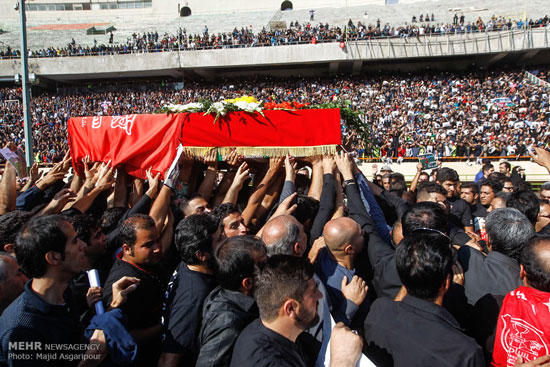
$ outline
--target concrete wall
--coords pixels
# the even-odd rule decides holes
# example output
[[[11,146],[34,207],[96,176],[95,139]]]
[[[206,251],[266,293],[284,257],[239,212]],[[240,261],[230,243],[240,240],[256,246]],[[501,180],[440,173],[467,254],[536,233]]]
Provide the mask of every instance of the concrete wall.
[[[538,51],[550,48],[550,36],[548,27],[527,31],[522,30],[464,35],[436,36],[404,39],[403,38],[348,42],[343,49],[336,43],[296,45],[269,47],[227,49],[119,55],[54,58],[33,58],[29,60],[29,69],[38,75],[60,80],[142,76],[175,76],[186,70],[225,68],[315,64],[328,64],[330,69],[337,71],[340,63],[352,63],[356,72],[360,72],[363,62],[373,60],[427,59],[448,56],[479,55],[494,54],[495,59],[503,58],[509,52],[530,52],[529,57],[535,56]],[[19,60],[0,60],[0,77],[9,77],[21,72]]]

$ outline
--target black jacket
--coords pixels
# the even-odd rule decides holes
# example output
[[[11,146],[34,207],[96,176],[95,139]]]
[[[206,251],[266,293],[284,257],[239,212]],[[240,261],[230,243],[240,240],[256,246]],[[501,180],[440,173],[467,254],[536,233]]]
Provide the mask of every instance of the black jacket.
[[[259,317],[259,313],[253,298],[237,291],[228,290],[218,286],[208,296],[204,302],[202,317],[203,317],[199,338],[200,350],[196,365],[197,367],[218,366],[229,366],[231,359],[234,345],[240,333],[250,322]]]
[[[522,285],[520,277],[520,267],[517,261],[505,255],[495,251],[490,251],[486,257],[480,252],[468,246],[463,246],[458,251],[458,260],[461,264],[464,270],[464,278],[465,292],[469,302],[472,306],[481,298],[487,294],[500,295],[504,295]]]
[[[461,330],[456,320],[442,307],[434,303],[410,296],[406,296],[403,301],[399,302],[384,298],[375,301],[365,322],[366,355],[378,366],[405,366],[409,367],[420,366],[469,366],[485,366],[481,348],[477,344],[475,340],[465,335]]]

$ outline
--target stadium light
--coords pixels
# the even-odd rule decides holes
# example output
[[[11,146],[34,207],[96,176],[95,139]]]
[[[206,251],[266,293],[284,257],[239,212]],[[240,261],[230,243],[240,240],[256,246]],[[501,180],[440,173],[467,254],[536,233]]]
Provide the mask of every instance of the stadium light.
[[[28,53],[27,48],[26,27],[25,0],[20,0],[14,7],[15,10],[20,12],[21,24],[21,47],[22,89],[24,120],[25,151],[25,157],[27,168],[31,167],[33,163],[33,145],[32,128],[30,118],[30,101],[29,86],[28,63]]]

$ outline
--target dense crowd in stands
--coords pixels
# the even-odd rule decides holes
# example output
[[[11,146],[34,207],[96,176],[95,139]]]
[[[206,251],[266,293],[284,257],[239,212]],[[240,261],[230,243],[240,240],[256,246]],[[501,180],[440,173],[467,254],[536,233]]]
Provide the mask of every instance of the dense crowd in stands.
[[[550,115],[549,94],[545,87],[532,84],[524,80],[524,73],[518,70],[504,71],[481,71],[470,73],[436,73],[412,75],[389,75],[311,79],[241,81],[225,81],[212,84],[201,82],[188,82],[183,89],[176,90],[173,85],[144,84],[118,85],[91,85],[79,88],[59,88],[56,93],[45,93],[33,96],[31,112],[34,132],[34,151],[38,162],[58,162],[67,145],[66,126],[68,119],[73,116],[116,115],[139,113],[153,113],[166,104],[196,102],[203,98],[215,101],[246,95],[251,95],[262,101],[280,102],[289,101],[317,104],[335,101],[350,101],[353,108],[363,113],[365,121],[373,131],[366,142],[352,130],[343,130],[346,146],[358,156],[374,157],[393,162],[425,153],[433,153],[438,158],[466,157],[472,161],[487,156],[527,156],[532,146],[548,147],[550,140],[548,122]],[[23,147],[23,120],[20,88],[0,88],[0,144],[4,145],[10,141]],[[547,69],[530,70],[544,81],[550,81]]]
[[[415,37],[426,35],[435,35],[497,31],[544,27],[548,25],[550,19],[547,15],[534,20],[516,20],[493,16],[484,22],[480,17],[474,21],[467,21],[463,15],[456,15],[452,23],[435,23],[433,13],[431,19],[418,20],[414,16],[411,24],[397,25],[383,24],[379,18],[375,24],[364,24],[360,21],[355,24],[351,19],[345,27],[322,24],[291,22],[288,28],[280,30],[268,30],[264,28],[256,32],[250,27],[236,28],[231,32],[214,33],[210,34],[206,25],[202,34],[192,34],[181,28],[174,34],[165,33],[161,36],[157,31],[151,32],[135,33],[124,42],[114,42],[114,36],[111,32],[108,45],[94,43],[93,47],[78,44],[74,39],[64,48],[50,47],[37,50],[29,50],[30,57],[54,57],[123,54],[149,52],[162,52],[178,50],[190,50],[288,45],[297,44],[367,40],[376,38]],[[7,46],[0,54],[0,58],[20,57],[20,52],[16,47]]]

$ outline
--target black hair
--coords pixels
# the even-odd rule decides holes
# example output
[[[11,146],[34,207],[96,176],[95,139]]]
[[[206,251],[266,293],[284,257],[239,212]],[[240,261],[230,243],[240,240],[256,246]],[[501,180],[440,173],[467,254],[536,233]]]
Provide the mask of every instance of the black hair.
[[[503,190],[503,185],[500,181],[493,179],[487,179],[481,183],[480,188],[484,186],[490,186],[494,194]]]
[[[217,221],[222,229],[223,231],[223,220],[228,216],[233,213],[237,213],[241,214],[241,212],[236,204],[230,203],[226,203],[219,205],[212,210],[211,215],[214,216]]]
[[[540,291],[546,292],[550,292],[550,261],[547,260],[548,256],[542,256],[541,251],[544,251],[539,247],[547,246],[550,241],[550,237],[535,236],[524,246],[521,252],[520,262],[524,267],[528,284],[532,287]]]
[[[483,165],[482,170],[484,173],[490,170],[490,169],[494,169],[494,167],[491,163],[487,163]]]
[[[189,204],[190,201],[197,198],[203,198],[204,200],[204,196],[202,194],[198,193],[193,193],[193,194],[187,197],[182,197],[179,206],[179,208],[184,215],[185,215],[185,210]]]
[[[447,195],[447,190],[441,185],[435,182],[427,181],[426,181],[419,183],[419,184],[417,188],[417,199],[424,195],[424,194],[435,193],[433,192],[438,193],[446,197]]]
[[[118,225],[120,220],[128,209],[123,207],[112,207],[105,210],[101,217],[100,221],[100,225],[104,233],[108,234],[115,230]]]
[[[47,263],[44,256],[50,251],[59,252],[64,260],[65,256],[65,249],[67,238],[63,230],[63,225],[69,225],[65,219],[60,215],[47,215],[33,218],[21,231],[16,241],[15,252],[17,261],[29,278],[39,278],[45,276],[47,269]]]
[[[193,214],[183,219],[176,228],[174,235],[175,245],[184,263],[188,265],[192,265],[201,264],[195,253],[199,251],[212,255],[212,235],[218,230],[218,222],[211,214]]]
[[[21,211],[12,211],[0,216],[0,250],[2,250],[6,244],[15,244],[16,240],[18,234],[25,224],[30,219],[32,214],[28,212]]]
[[[397,247],[395,258],[397,271],[402,282],[410,295],[424,300],[431,301],[435,300],[439,294],[440,289],[446,280],[448,276],[452,274],[453,254],[451,243],[449,238],[439,233],[423,230],[417,230],[405,237]]]
[[[294,214],[295,218],[303,225],[309,219],[313,221],[319,209],[319,204],[320,204],[319,200],[314,199],[305,195],[297,195],[297,208]]]
[[[456,170],[446,167],[442,167],[442,168],[438,170],[436,176],[436,180],[440,183],[442,183],[446,181],[458,182],[459,180],[459,176]]]
[[[310,262],[303,258],[290,255],[280,255],[272,255],[267,261],[257,267],[255,274],[253,290],[254,298],[258,306],[261,320],[271,321],[277,318],[281,307],[286,300],[293,299],[301,303],[304,295],[308,287],[308,281],[313,277],[314,271],[314,267]]]
[[[252,236],[236,236],[225,239],[218,247],[215,252],[216,266],[215,272],[219,283],[225,289],[236,291],[240,289],[243,279],[248,278],[253,278],[255,265],[254,260],[254,252],[264,257],[267,252],[265,245],[260,239]]]
[[[155,228],[155,223],[153,219],[149,216],[144,214],[135,214],[130,217],[124,221],[120,227],[119,243],[128,245],[132,250],[132,256],[134,246],[137,240],[137,229],[144,229]]]
[[[511,170],[511,165],[510,163],[505,161],[506,162],[500,162],[499,165],[502,164],[506,167],[507,167],[508,170]]]
[[[476,183],[472,182],[466,182],[461,184],[460,188],[471,189],[472,191],[472,193],[479,194],[479,187]]]
[[[403,215],[402,220],[402,228],[403,236],[405,237],[413,233],[414,230],[420,228],[428,228],[440,231],[444,233],[447,231],[447,216],[443,208],[439,204],[432,202],[419,202],[410,207]]]
[[[540,210],[540,206],[538,198],[532,191],[522,190],[515,192],[511,193],[510,197],[507,202],[507,207],[518,209],[522,213],[524,214],[533,225],[537,222],[538,216]]]
[[[77,214],[75,215],[69,215],[71,216],[63,215],[63,216],[68,222],[72,224],[74,229],[77,234],[77,237],[87,244],[89,247],[92,231],[98,227],[98,220],[93,217],[89,215],[81,214]]]

